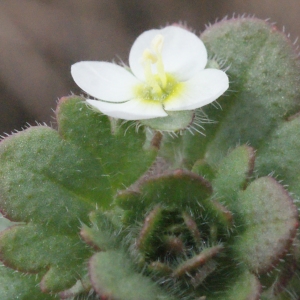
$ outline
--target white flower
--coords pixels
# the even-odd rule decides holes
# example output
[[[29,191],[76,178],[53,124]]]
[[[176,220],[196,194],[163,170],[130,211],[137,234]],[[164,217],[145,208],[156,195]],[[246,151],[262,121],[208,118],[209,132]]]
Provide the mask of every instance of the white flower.
[[[227,75],[223,71],[216,69],[205,69],[207,62],[207,51],[202,41],[194,33],[177,26],[169,26],[162,29],[155,29],[144,32],[135,41],[131,49],[129,57],[129,64],[130,70],[115,64],[106,62],[84,61],[72,65],[71,72],[74,80],[81,89],[98,100],[87,99],[88,103],[103,113],[111,117],[129,120],[136,120],[149,119],[168,116],[168,111],[194,110],[214,101],[228,89],[229,83]]]

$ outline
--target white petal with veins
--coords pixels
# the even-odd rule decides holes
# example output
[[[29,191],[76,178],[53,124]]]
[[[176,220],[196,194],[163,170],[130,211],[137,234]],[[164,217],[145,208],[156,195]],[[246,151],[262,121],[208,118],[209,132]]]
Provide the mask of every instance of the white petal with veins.
[[[107,101],[116,102],[122,102],[133,98],[133,86],[139,83],[139,80],[124,68],[118,65],[106,62],[86,61],[84,62],[79,62],[71,66],[71,73],[76,84],[88,94],[96,98]]]
[[[87,99],[87,101],[89,104],[103,113],[109,116],[116,118],[131,120],[135,120],[148,119],[159,117],[164,117],[168,114],[163,110],[162,103],[157,102],[135,99],[122,103],[110,103],[102,101]]]
[[[164,102],[164,107],[167,111],[188,110],[192,110],[201,107],[210,103],[217,99],[220,96],[228,89],[229,85],[229,81],[226,73],[220,70],[214,69],[204,69],[197,74],[189,80],[183,83],[184,85],[182,92],[174,97],[170,97],[170,99]]]

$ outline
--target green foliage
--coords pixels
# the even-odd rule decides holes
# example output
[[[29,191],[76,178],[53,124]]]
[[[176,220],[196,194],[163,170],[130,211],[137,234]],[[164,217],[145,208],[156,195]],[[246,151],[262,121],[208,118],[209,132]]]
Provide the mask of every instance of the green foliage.
[[[235,250],[241,261],[245,262],[249,266],[250,270],[256,273],[265,273],[276,263],[278,259],[284,255],[289,245],[296,234],[296,230],[298,226],[298,214],[297,210],[293,204],[292,200],[284,188],[271,177],[262,177],[252,182],[245,191],[241,191],[237,203],[237,210],[238,218],[242,227],[238,229],[241,233],[235,246]]]
[[[259,299],[261,290],[261,286],[258,279],[252,274],[250,272],[244,271],[246,272],[241,273],[238,279],[233,286],[228,289],[224,296],[219,297],[219,299],[230,300],[243,299],[252,300]]]
[[[55,130],[44,127],[36,127],[15,135],[1,142],[0,157],[2,183],[0,189],[0,201],[4,212],[11,220],[27,223],[14,226],[3,232],[0,239],[1,258],[6,264],[24,272],[31,272],[45,274],[42,285],[42,289],[48,291],[59,291],[66,285],[72,284],[78,275],[84,272],[84,263],[90,253],[85,244],[79,240],[77,231],[81,221],[87,221],[87,213],[94,208],[91,196],[96,193],[88,191],[95,186],[95,180],[89,182],[89,178],[94,174],[93,170],[88,171],[90,165],[78,159],[81,155],[70,145],[61,140]],[[78,178],[78,170],[89,175]],[[49,254],[48,249],[53,249]],[[65,160],[61,159],[65,155]],[[69,171],[68,176],[64,176]]]
[[[177,166],[183,163],[193,164],[197,159],[205,157],[206,161],[213,166],[219,163],[230,148],[234,148],[238,144],[249,144],[258,151],[265,144],[270,134],[288,118],[300,110],[299,91],[300,84],[299,63],[291,42],[287,40],[286,36],[264,21],[250,18],[241,18],[221,22],[209,27],[202,33],[201,38],[207,48],[210,57],[214,57],[228,67],[227,73],[230,79],[230,89],[218,99],[219,107],[215,104],[206,106],[202,109],[210,120],[216,122],[207,125],[203,131],[205,136],[196,134],[192,135],[187,131],[176,139],[168,138],[163,141],[162,148],[162,154],[167,153],[166,158],[172,157],[172,161],[177,161]]]
[[[0,197],[1,208],[7,218],[21,223],[4,231],[0,238],[0,244],[1,258],[5,264],[23,272],[38,273],[42,275],[41,287],[44,292],[59,292],[71,286],[86,273],[87,265],[87,260],[91,255],[91,249],[79,238],[79,229],[82,223],[89,223],[88,213],[99,207],[108,208],[112,200],[112,195],[117,187],[125,185],[139,177],[151,164],[155,154],[153,150],[146,152],[142,149],[144,141],[142,134],[137,135],[133,130],[129,130],[124,134],[125,128],[114,128],[117,139],[111,133],[112,129],[107,117],[95,113],[88,109],[81,98],[72,97],[62,100],[58,107],[58,117],[59,133],[51,128],[40,126],[31,128],[7,138],[1,142],[0,153],[0,174],[1,178]],[[132,165],[133,157],[140,157],[139,164]],[[121,177],[126,168],[130,170],[130,176]],[[111,159],[111,164],[106,163],[104,155],[109,155]],[[114,164],[118,164],[118,169],[113,169]],[[122,149],[121,156],[116,149]]]
[[[300,178],[300,162],[299,158],[300,140],[300,119],[299,115],[295,115],[284,123],[270,135],[267,142],[260,150],[258,160],[258,170],[260,174],[270,174],[271,172],[286,184],[289,184],[289,191],[295,193],[296,195],[300,195],[300,188],[299,184]],[[299,206],[298,202],[295,203]]]
[[[247,185],[247,182],[252,174],[254,166],[255,154],[253,148],[246,146],[242,146],[235,149],[223,160],[213,181],[214,194],[224,197],[221,199],[234,211],[236,211],[235,204],[238,196],[238,192]]]
[[[91,280],[96,291],[104,297],[110,297],[114,299],[151,300],[157,300],[161,299],[170,300],[174,300],[176,299],[164,293],[157,287],[156,287],[154,282],[151,282],[151,279],[134,272],[134,267],[132,263],[124,253],[115,251],[107,251],[105,252],[99,252],[92,257],[90,261],[90,268]]]
[[[207,136],[207,159],[214,164],[225,154],[230,147],[235,147],[237,143],[249,143],[257,150],[264,144],[270,133],[279,126],[288,117],[299,111],[300,107],[299,94],[300,81],[299,70],[299,63],[296,59],[296,54],[291,44],[287,39],[285,35],[279,32],[273,27],[262,21],[254,19],[238,19],[231,21],[225,21],[208,28],[201,36],[210,54],[221,60],[226,60],[226,65],[230,66],[228,73],[231,80],[230,92],[219,100],[223,111],[217,110],[210,106],[206,112],[211,119],[217,119],[218,123],[210,127]]]
[[[291,198],[281,185],[269,176],[253,180],[250,184],[255,159],[253,149],[247,146],[240,146],[229,153],[220,164],[212,184],[213,194],[207,181],[194,173],[182,170],[168,171],[158,175],[150,176],[141,181],[137,190],[131,192],[127,190],[118,194],[116,202],[124,211],[124,222],[135,233],[138,226],[138,231],[134,236],[135,243],[131,249],[133,257],[138,257],[139,264],[148,265],[149,275],[159,273],[171,286],[170,290],[175,289],[179,283],[186,295],[201,296],[205,295],[210,299],[221,299],[218,294],[228,295],[223,299],[234,299],[234,295],[241,295],[239,299],[257,299],[261,291],[259,280],[253,273],[264,274],[273,269],[289,248],[296,234],[298,223],[298,212]],[[144,216],[143,224],[139,229],[140,217]],[[247,283],[241,285],[241,278]],[[229,282],[227,274],[232,274]],[[225,285],[229,290],[224,290]]]
[[[108,206],[115,191],[131,184],[143,174],[152,163],[156,155],[156,151],[155,147],[144,152],[144,145],[145,141],[143,131],[136,132],[134,127],[128,128],[129,125],[122,125],[118,122],[110,121],[106,116],[102,116],[88,108],[82,98],[76,97],[70,97],[62,100],[57,109],[57,118],[59,125],[59,133],[63,139],[91,156],[98,171],[102,173],[101,179],[94,178],[98,183],[93,189],[99,189],[99,184],[103,183],[103,187],[100,204]],[[109,198],[106,201],[105,197]]]
[[[0,287],[1,285],[0,294],[0,298],[3,300],[21,299],[28,300],[39,300],[41,299],[46,300],[57,299],[57,297],[45,294],[42,293],[38,285],[38,279],[35,275],[31,275],[27,274],[25,275],[19,272],[6,268],[2,265],[0,269]]]

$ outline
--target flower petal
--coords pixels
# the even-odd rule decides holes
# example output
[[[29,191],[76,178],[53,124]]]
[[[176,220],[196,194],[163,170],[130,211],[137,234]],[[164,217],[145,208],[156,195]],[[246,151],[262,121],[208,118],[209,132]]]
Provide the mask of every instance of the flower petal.
[[[162,49],[162,58],[164,66],[166,72],[171,74],[179,81],[185,81],[204,68],[207,62],[207,51],[202,41],[193,33],[178,26],[169,26],[162,29],[155,29],[144,32],[135,41],[131,49],[129,57],[129,64],[131,69],[135,76],[142,80],[145,80],[143,67],[141,63],[141,60],[144,50],[151,47],[151,43],[155,36],[159,34],[163,35],[164,39]],[[153,64],[153,72],[156,73],[156,68]]]
[[[148,119],[167,116],[167,113],[163,109],[162,104],[159,102],[139,100],[140,99],[133,99],[124,103],[110,103],[101,101],[86,99],[89,104],[103,113],[111,117],[123,119],[128,120],[135,120]]]
[[[71,73],[76,84],[87,93],[92,96],[106,101],[117,102],[122,102],[133,98],[133,86],[139,83],[138,79],[134,77],[131,73],[124,68],[115,64],[106,62],[85,61],[73,64],[71,68]]]
[[[188,110],[192,110],[201,107],[210,103],[217,99],[220,96],[228,89],[229,85],[229,80],[225,72],[215,69],[205,69],[189,80],[180,84],[184,84],[182,91],[178,95],[171,97],[164,102],[164,107],[166,111]]]

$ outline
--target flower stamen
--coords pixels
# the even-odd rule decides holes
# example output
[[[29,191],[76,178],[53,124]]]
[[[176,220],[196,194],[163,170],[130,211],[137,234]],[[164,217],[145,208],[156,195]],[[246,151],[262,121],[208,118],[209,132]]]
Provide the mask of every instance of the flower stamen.
[[[149,49],[145,49],[143,53],[142,62],[142,63],[144,67],[144,73],[146,81],[149,84],[156,94],[160,95],[163,92],[155,77],[155,76],[152,71],[152,67],[151,65],[155,63],[157,60],[157,59],[156,55],[152,53]]]
[[[166,75],[162,58],[162,49],[164,40],[163,36],[159,34],[154,37],[151,43],[151,49],[148,48],[144,50],[142,58],[142,63],[144,67],[144,72],[147,83],[148,83],[157,95],[162,95],[163,91],[167,84],[167,75]],[[156,65],[157,74],[153,74],[152,63]]]
[[[152,41],[151,45],[153,50],[156,55],[156,61],[157,75],[158,75],[162,85],[162,88],[166,88],[165,87],[167,83],[167,77],[165,72],[163,63],[162,58],[162,50],[164,39],[164,37],[160,34],[158,35],[156,35]]]

